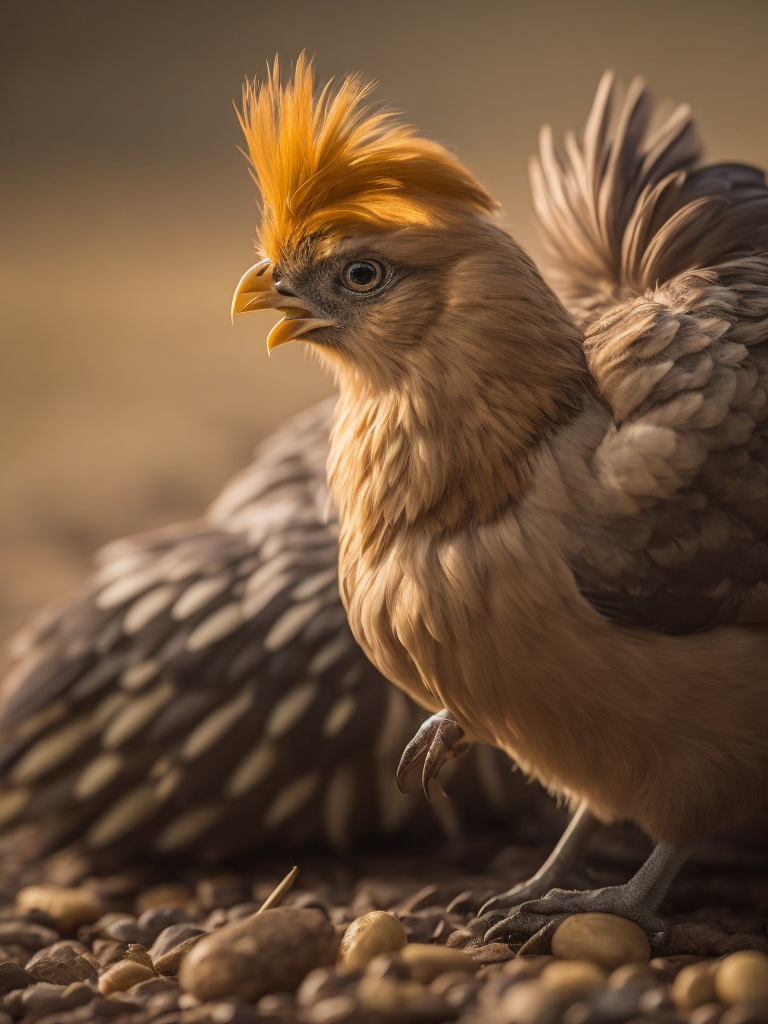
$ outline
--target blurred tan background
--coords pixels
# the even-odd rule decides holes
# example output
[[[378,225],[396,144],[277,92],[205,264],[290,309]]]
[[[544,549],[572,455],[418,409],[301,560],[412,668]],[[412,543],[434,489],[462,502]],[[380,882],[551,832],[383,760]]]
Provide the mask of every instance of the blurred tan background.
[[[521,242],[532,245],[525,164],[542,120],[561,128],[581,125],[601,70],[612,65],[626,82],[636,71],[645,74],[659,96],[693,103],[711,156],[768,165],[768,4],[763,0],[591,0],[582,3],[418,0],[271,0],[66,0],[0,1],[0,245],[0,636],[5,637],[40,604],[63,593],[85,575],[95,548],[115,536],[198,515],[228,477],[246,462],[253,443],[287,415],[331,390],[300,346],[281,348],[268,363],[264,343],[269,323],[257,318],[229,326],[228,307],[233,285],[250,262],[255,207],[232,106],[244,77],[260,73],[277,51],[287,63],[304,47],[316,55],[321,78],[355,69],[379,80],[378,95],[458,153],[504,203],[507,221]]]

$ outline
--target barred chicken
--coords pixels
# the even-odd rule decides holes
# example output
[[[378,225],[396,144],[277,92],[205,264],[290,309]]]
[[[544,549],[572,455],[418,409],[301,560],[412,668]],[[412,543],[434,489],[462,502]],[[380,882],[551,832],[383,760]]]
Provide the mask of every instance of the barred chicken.
[[[403,745],[422,717],[417,708],[379,675],[353,640],[340,601],[337,580],[337,519],[328,499],[325,469],[333,404],[324,403],[298,416],[262,445],[252,465],[227,487],[202,521],[113,544],[103,553],[98,571],[77,596],[46,612],[19,637],[0,703],[0,823],[33,822],[39,849],[48,851],[73,840],[98,864],[110,865],[141,856],[173,856],[213,863],[265,848],[276,854],[309,843],[344,850],[401,834],[413,839],[453,834],[460,820],[468,827],[501,820],[533,798],[493,750],[477,747],[446,787],[454,802],[434,800],[432,814],[397,792],[393,775]]]
[[[328,462],[331,492],[340,513],[339,582],[353,635],[379,671],[433,715],[405,754],[402,777],[424,756],[427,779],[468,740],[494,745],[577,811],[562,843],[536,877],[491,900],[487,911],[512,910],[487,932],[495,940],[546,929],[567,913],[592,910],[626,915],[657,935],[657,907],[694,842],[768,802],[768,193],[762,172],[739,164],[702,165],[690,114],[684,106],[652,126],[652,98],[640,82],[633,84],[615,122],[611,121],[612,78],[603,78],[581,140],[569,135],[560,156],[546,131],[533,172],[536,207],[562,302],[495,217],[496,202],[446,150],[367,104],[368,87],[353,77],[314,96],[312,67],[302,58],[287,85],[275,73],[246,90],[242,122],[263,206],[256,263],[237,285],[232,312],[277,308],[286,314],[268,336],[269,349],[300,337],[334,376],[340,388]],[[647,862],[627,884],[581,893],[552,888],[578,856],[596,821],[634,821],[656,844]]]

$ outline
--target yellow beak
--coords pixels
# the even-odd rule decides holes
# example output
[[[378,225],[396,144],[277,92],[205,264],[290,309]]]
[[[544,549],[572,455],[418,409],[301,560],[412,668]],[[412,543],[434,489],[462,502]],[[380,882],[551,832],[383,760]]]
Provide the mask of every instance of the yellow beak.
[[[282,311],[286,314],[271,330],[267,339],[268,352],[280,345],[297,338],[316,328],[334,326],[333,321],[314,318],[301,300],[293,296],[282,295],[275,289],[272,274],[269,270],[270,263],[269,259],[263,259],[248,269],[237,284],[232,301],[231,312],[232,320],[238,314],[254,310],[271,309]]]

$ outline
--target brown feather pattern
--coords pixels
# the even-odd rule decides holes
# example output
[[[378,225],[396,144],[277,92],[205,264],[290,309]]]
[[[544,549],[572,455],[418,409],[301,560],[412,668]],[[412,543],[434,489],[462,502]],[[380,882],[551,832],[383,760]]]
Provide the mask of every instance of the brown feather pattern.
[[[413,838],[439,834],[442,820],[420,799],[401,796],[394,783],[394,770],[403,747],[421,720],[420,711],[385,681],[363,655],[350,634],[337,588],[338,520],[330,501],[324,472],[334,402],[326,402],[290,421],[260,448],[252,464],[227,487],[202,521],[115,543],[102,553],[98,570],[76,595],[44,613],[19,636],[0,706],[0,816],[3,824],[35,822],[47,849],[75,838],[106,863],[141,855],[165,854],[212,862],[264,847],[278,850],[309,843],[345,849],[405,832]],[[466,824],[492,821],[532,799],[494,750],[470,752],[446,783]]]

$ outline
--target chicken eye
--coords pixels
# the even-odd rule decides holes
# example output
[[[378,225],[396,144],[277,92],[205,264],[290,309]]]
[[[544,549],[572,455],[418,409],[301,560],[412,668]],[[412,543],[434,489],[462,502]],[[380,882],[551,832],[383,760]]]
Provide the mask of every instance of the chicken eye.
[[[384,278],[384,268],[377,262],[365,260],[358,260],[346,265],[341,274],[341,283],[348,289],[355,292],[370,292],[379,286]]]

